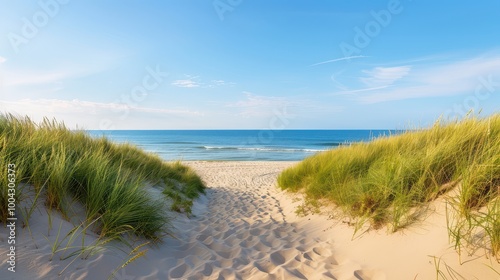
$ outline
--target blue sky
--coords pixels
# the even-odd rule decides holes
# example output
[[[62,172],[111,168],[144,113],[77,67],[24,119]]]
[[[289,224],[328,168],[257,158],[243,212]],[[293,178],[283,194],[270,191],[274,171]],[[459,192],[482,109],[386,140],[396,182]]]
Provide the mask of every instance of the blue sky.
[[[15,1],[0,0],[0,111],[29,116],[38,121],[45,116],[63,121],[71,128],[100,129],[285,129],[303,128],[348,129],[402,128],[431,125],[438,117],[449,118],[463,117],[469,110],[481,111],[482,117],[498,112],[500,107],[500,37],[499,0],[490,0],[477,2],[397,0],[381,1],[271,1],[265,0],[91,1],[61,0]]]

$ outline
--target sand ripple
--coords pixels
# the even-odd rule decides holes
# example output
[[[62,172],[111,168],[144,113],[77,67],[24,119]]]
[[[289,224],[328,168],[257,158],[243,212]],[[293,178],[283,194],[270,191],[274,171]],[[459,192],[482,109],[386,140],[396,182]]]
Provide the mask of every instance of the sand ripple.
[[[377,271],[363,271],[359,265],[347,264],[349,272],[340,266],[334,255],[332,243],[316,238],[311,238],[300,228],[296,224],[287,222],[287,218],[276,195],[278,192],[275,187],[276,178],[280,171],[291,163],[272,164],[271,169],[268,165],[240,162],[225,162],[203,163],[191,162],[190,165],[200,174],[209,187],[206,197],[206,207],[188,222],[177,224],[180,235],[177,241],[180,245],[176,247],[172,246],[171,257],[178,259],[178,264],[168,270],[168,277],[172,279],[378,279],[386,279]],[[194,255],[199,258],[189,258]]]

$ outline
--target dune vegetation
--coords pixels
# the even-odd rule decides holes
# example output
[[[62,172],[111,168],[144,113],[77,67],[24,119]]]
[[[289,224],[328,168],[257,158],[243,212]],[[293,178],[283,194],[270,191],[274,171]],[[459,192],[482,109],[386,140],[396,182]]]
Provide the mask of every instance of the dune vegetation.
[[[500,113],[486,118],[468,116],[462,120],[445,123],[438,120],[431,128],[407,131],[401,134],[374,139],[369,142],[351,144],[317,154],[282,172],[277,179],[280,188],[295,192],[304,192],[307,206],[334,205],[345,215],[352,218],[357,228],[369,221],[372,228],[386,226],[393,231],[403,228],[419,219],[431,201],[452,190],[456,190],[456,195],[447,195],[450,238],[457,248],[472,246],[486,247],[496,256],[500,258]],[[476,236],[484,236],[480,241]]]
[[[200,178],[189,168],[179,163],[166,163],[157,156],[146,152],[130,144],[115,144],[104,138],[93,138],[83,131],[71,131],[60,123],[46,119],[38,124],[26,117],[22,118],[9,115],[0,115],[0,164],[5,173],[9,164],[15,165],[16,201],[25,199],[27,195],[21,186],[28,185],[33,186],[37,197],[43,197],[45,206],[51,210],[57,210],[65,217],[71,209],[73,202],[78,201],[85,208],[85,216],[93,231],[106,238],[120,238],[127,234],[158,241],[168,228],[167,205],[173,209],[190,213],[191,201],[204,191],[204,185]],[[8,217],[8,176],[0,176],[0,220],[5,223]],[[165,198],[157,199],[147,189],[153,186],[161,186]]]

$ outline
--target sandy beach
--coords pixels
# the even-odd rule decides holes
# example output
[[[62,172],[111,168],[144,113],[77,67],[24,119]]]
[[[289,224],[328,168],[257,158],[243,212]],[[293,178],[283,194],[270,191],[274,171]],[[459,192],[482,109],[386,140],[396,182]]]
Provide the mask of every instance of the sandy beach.
[[[276,188],[276,179],[279,173],[295,162],[187,162],[202,178],[208,187],[207,194],[195,201],[192,218],[179,214],[172,214],[173,237],[165,237],[163,244],[142,246],[147,252],[116,272],[114,279],[377,279],[435,279],[440,270],[450,279],[499,279],[500,265],[483,251],[478,250],[471,255],[462,251],[461,260],[449,241],[446,226],[445,204],[441,198],[431,204],[425,220],[397,233],[390,234],[384,229],[357,234],[353,239],[354,229],[341,219],[329,219],[328,215],[309,215],[301,218],[295,214],[295,207],[301,203],[300,196],[283,192]],[[33,215],[28,227],[18,228],[16,273],[7,272],[6,263],[1,262],[2,279],[106,279],[127,260],[128,252],[109,248],[86,259],[69,257],[65,259],[63,249],[51,259],[51,246],[74,227],[55,212],[50,217],[53,226],[49,229],[47,212],[41,205]],[[7,256],[7,228],[0,229],[0,255]],[[90,244],[97,239],[95,234],[87,233],[83,242]],[[74,244],[82,243],[81,238],[75,238]]]
[[[376,1],[263,1],[223,0],[201,1],[91,1],[41,0],[33,1],[0,1],[0,16],[0,144],[0,280],[297,280],[500,280],[500,78],[499,1],[455,2],[398,0]]]

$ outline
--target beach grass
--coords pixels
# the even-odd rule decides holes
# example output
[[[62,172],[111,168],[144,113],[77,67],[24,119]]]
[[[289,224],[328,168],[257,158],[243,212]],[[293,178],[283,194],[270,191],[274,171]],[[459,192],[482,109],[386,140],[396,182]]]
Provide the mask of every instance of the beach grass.
[[[165,162],[156,155],[148,153],[130,144],[116,144],[104,138],[93,138],[83,131],[71,131],[62,124],[54,120],[45,119],[40,123],[35,123],[27,117],[18,117],[7,114],[0,116],[0,166],[5,168],[10,164],[15,164],[16,184],[23,183],[33,185],[36,193],[44,193],[45,207],[62,212],[63,216],[67,215],[73,201],[79,201],[84,206],[86,218],[93,226],[93,230],[104,237],[122,237],[129,234],[156,240],[165,234],[168,218],[165,214],[166,200],[156,199],[146,189],[149,184],[164,186],[164,191],[178,197],[177,204],[181,203],[185,209],[192,205],[192,200],[204,191],[204,185],[200,178],[189,168],[178,162],[172,163]],[[0,176],[0,220],[5,223],[8,217],[7,176]],[[17,201],[23,197],[22,190],[19,186],[15,196]]]
[[[449,226],[450,236],[456,242],[461,239],[469,241],[457,245],[471,245],[475,233],[482,230],[486,236],[484,240],[494,255],[500,256],[500,208],[497,201],[500,193],[500,115],[496,114],[486,118],[469,115],[465,119],[446,123],[438,120],[431,128],[407,131],[401,134],[378,138],[368,142],[357,143],[323,152],[310,157],[281,173],[278,178],[280,188],[295,192],[304,192],[307,201],[326,203],[340,208],[341,212],[360,223],[369,221],[372,228],[387,226],[394,232],[416,221],[428,203],[452,189],[459,188],[458,195],[449,203],[458,215]]]

